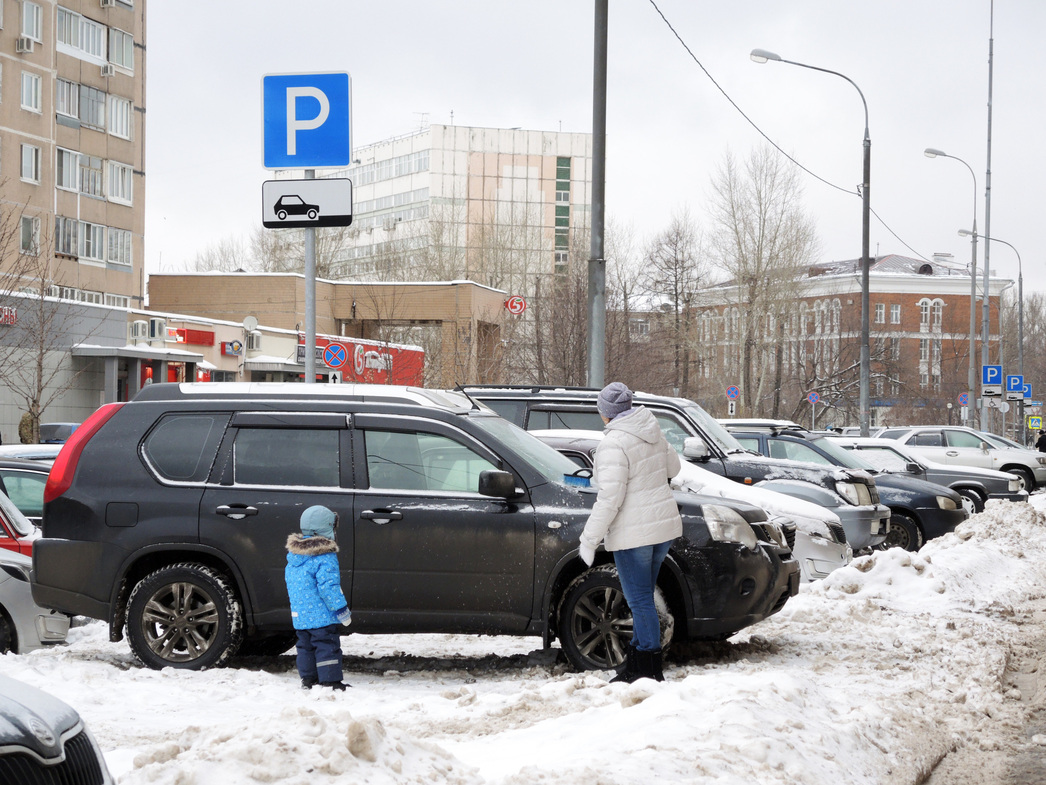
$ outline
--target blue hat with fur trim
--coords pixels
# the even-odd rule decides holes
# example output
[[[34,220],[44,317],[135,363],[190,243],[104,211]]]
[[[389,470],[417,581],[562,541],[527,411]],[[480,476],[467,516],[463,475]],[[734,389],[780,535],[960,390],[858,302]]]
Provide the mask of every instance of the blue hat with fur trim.
[[[327,507],[320,505],[312,505],[302,513],[300,520],[301,533],[306,536],[320,536],[330,539],[334,539],[334,531],[337,519],[336,514]]]

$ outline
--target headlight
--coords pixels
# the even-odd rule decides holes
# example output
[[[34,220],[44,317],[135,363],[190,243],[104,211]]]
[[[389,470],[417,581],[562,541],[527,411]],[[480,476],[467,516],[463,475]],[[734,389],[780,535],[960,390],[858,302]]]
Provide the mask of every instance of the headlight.
[[[702,505],[703,515],[711,536],[713,540],[724,542],[737,542],[753,550],[757,549],[757,538],[752,528],[736,510],[720,505]]]
[[[1021,484],[1019,479],[1013,478],[1008,481],[1008,491],[1012,493],[1020,490],[1020,486]]]
[[[842,481],[838,481],[835,485],[837,492],[853,505],[871,505],[871,497],[868,486],[863,483],[857,483]]]
[[[1046,465],[1046,457],[1038,457],[1037,460],[1040,465]]]
[[[943,510],[955,510],[958,506],[954,500],[945,496],[937,496],[936,499],[939,508]]]

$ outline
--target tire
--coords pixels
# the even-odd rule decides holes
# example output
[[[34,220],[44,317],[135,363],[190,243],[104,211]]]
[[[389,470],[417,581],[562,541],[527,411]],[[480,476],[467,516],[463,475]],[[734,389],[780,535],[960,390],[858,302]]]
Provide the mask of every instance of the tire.
[[[4,611],[0,608],[0,654],[3,654],[17,651],[17,639],[15,630],[13,624]]]
[[[127,613],[127,635],[132,652],[145,666],[157,669],[168,667],[196,670],[224,665],[239,647],[244,633],[242,607],[229,580],[219,572],[201,564],[181,563],[162,568],[147,575],[134,587],[129,599]]]
[[[916,521],[908,515],[898,513],[892,515],[890,519],[890,528],[886,540],[874,548],[878,551],[898,547],[908,551],[917,551],[923,546],[923,535]]]
[[[297,638],[296,633],[278,633],[266,636],[257,636],[245,637],[238,648],[236,656],[276,656],[284,653],[296,646]]]
[[[558,614],[558,629],[561,646],[570,664],[577,670],[603,670],[614,669],[623,663],[633,630],[632,616],[622,591],[616,568],[612,565],[603,565],[580,574],[565,590]],[[667,647],[673,637],[675,622],[660,588],[655,588],[655,604],[660,618],[662,648]]]
[[[315,210],[309,210],[307,214],[307,216],[310,220],[314,220],[318,217],[318,212]]]
[[[1017,476],[1021,482],[1021,488],[1028,491],[1029,495],[1035,489],[1036,485],[1034,477],[1029,469],[1022,467],[1004,468],[1003,471]]]
[[[970,516],[982,512],[984,508],[984,499],[978,491],[967,488],[955,488],[954,490],[962,497],[962,507],[967,511]]]
[[[287,217],[287,213],[285,210],[281,210],[277,212],[277,216],[280,221],[285,220]]]

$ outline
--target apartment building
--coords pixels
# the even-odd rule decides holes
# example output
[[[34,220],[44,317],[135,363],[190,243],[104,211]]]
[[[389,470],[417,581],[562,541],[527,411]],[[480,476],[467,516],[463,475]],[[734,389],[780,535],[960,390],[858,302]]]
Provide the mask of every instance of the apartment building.
[[[126,308],[143,303],[145,52],[146,0],[3,0],[0,4],[0,186],[4,219],[18,234],[0,250],[0,269],[8,271],[22,267],[27,274],[48,280],[50,294],[63,299]]]

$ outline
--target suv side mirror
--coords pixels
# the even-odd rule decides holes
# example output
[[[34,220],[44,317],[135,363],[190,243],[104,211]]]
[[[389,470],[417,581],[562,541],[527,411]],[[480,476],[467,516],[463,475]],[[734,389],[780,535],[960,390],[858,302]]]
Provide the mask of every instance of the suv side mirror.
[[[492,470],[485,470],[480,473],[478,487],[478,492],[483,495],[500,498],[510,498],[516,495],[516,484],[515,477],[511,472]]]
[[[707,444],[700,437],[689,437],[684,440],[683,451],[683,456],[688,459],[700,461],[708,461],[710,454]]]
[[[921,468],[920,464],[913,462],[908,462],[906,465],[906,469],[907,473],[914,474],[921,474]]]
[[[982,451],[987,452],[991,449],[991,445],[987,442],[982,440],[980,444],[980,447]]]

